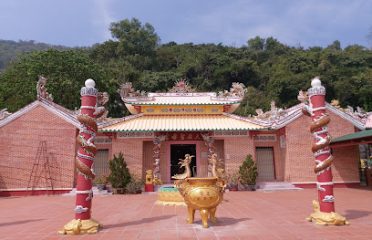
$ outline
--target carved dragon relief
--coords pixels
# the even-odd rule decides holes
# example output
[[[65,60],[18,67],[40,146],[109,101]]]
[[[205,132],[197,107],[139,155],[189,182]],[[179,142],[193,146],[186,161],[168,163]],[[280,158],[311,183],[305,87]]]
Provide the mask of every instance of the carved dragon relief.
[[[109,100],[109,94],[106,92],[98,92],[97,97],[97,101],[95,111],[93,114],[95,115],[96,119],[97,122],[101,122],[107,119],[108,111],[106,107],[107,104]]]
[[[133,87],[131,82],[127,82],[122,84],[121,84],[119,92],[122,100],[123,100],[129,97],[138,97],[147,98],[147,94],[145,91],[141,91],[137,90],[137,92]]]
[[[0,110],[0,120],[4,119],[12,114],[13,113],[8,112],[7,109],[8,108],[3,108],[5,109]]]
[[[254,116],[255,119],[259,120],[263,120],[274,121],[279,119],[287,115],[288,113],[284,109],[276,107],[276,105],[275,101],[271,101],[271,106],[270,111],[265,112],[261,109],[256,109],[257,116]]]
[[[246,88],[244,84],[242,83],[234,82],[233,81],[232,86],[229,91],[226,90],[218,92],[218,97],[223,98],[234,97],[243,98],[246,92]]]
[[[43,76],[41,74],[38,79],[36,90],[37,90],[37,99],[44,99],[49,101],[53,101],[53,99],[52,94],[48,94],[46,86],[47,80],[48,79]]]

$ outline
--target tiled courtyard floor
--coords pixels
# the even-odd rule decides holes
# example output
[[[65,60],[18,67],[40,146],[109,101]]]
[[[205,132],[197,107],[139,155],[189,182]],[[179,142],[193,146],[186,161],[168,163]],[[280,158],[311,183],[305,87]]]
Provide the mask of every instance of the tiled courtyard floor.
[[[316,198],[316,189],[310,189],[295,191],[259,192],[229,192],[225,194],[225,199],[218,209],[217,214],[219,221],[218,225],[213,225],[208,229],[202,229],[200,221],[200,214],[196,212],[196,223],[190,225],[185,223],[186,213],[186,207],[164,206],[155,205],[156,194],[128,195],[96,196],[93,200],[93,217],[105,227],[96,235],[72,236],[58,235],[57,231],[74,216],[73,210],[75,203],[75,197],[69,196],[41,196],[0,198],[0,240],[19,239],[23,240],[30,239],[77,239],[211,239],[258,239],[262,240],[279,239],[287,240],[296,239],[311,239],[315,240],[328,239],[340,240],[345,239],[372,239],[372,190],[358,189],[337,188],[335,191],[337,212],[347,217],[350,222],[350,226],[318,226],[304,220],[312,210],[311,201]]]

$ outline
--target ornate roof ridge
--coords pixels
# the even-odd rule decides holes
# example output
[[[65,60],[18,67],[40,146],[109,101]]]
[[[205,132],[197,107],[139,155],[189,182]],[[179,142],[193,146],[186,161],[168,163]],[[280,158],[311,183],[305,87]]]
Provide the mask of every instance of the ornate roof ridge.
[[[303,103],[298,104],[293,106],[287,109],[277,109],[274,104],[271,111],[263,112],[258,111],[258,115],[253,117],[252,121],[253,120],[259,123],[265,124],[269,126],[274,129],[278,129],[283,127],[287,125],[303,115],[302,111]],[[326,103],[326,108],[330,111],[344,119],[350,122],[356,127],[360,129],[365,129],[365,125],[367,121],[367,118],[358,117],[355,113],[343,109],[335,107],[328,103]]]
[[[143,91],[136,90],[132,87],[132,83],[128,82],[121,85],[121,87],[119,91],[121,96],[122,101],[127,104],[145,104],[143,103],[154,105],[172,105],[172,101],[168,102],[167,101],[172,98],[179,100],[181,98],[186,98],[201,97],[200,102],[194,104],[220,104],[217,102],[221,102],[221,104],[231,104],[240,103],[242,100],[246,91],[244,84],[234,82],[231,87],[229,91],[227,90],[218,93],[212,92],[196,92],[189,86],[185,80],[181,80],[175,83],[177,84],[172,89],[167,92],[151,92],[147,93]],[[163,98],[169,98],[166,102]]]
[[[347,120],[353,124],[353,125],[359,129],[365,129],[365,126],[364,126],[367,120],[367,115],[363,117],[358,117],[356,113],[352,111],[353,112],[349,112],[350,106],[346,109],[344,109],[333,106],[330,104],[326,102],[326,108],[339,116],[344,119]]]

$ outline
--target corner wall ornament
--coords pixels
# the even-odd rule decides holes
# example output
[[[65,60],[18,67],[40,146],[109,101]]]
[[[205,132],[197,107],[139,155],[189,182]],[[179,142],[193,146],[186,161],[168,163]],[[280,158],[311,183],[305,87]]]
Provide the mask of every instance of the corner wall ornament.
[[[50,101],[54,101],[53,100],[52,94],[49,94],[47,91],[46,85],[47,81],[47,78],[46,78],[41,75],[40,75],[38,79],[36,90],[37,90],[37,98],[38,100],[43,99]]]
[[[329,146],[332,137],[329,134],[327,125],[330,121],[330,118],[326,112],[325,101],[326,90],[324,86],[321,85],[321,81],[316,77],[311,82],[311,87],[306,93],[302,91],[299,92],[298,99],[305,104],[302,110],[304,114],[312,118],[312,123],[310,127],[310,131],[313,135],[314,138],[312,148],[315,159],[314,173],[316,174],[317,178],[318,201],[314,200],[313,203],[314,212],[307,218],[308,221],[323,225],[344,225],[348,224],[346,218],[335,212],[333,188],[333,179],[331,167],[334,158],[331,154],[331,150]]]
[[[78,235],[76,234],[96,233],[101,225],[91,218],[91,211],[93,194],[92,187],[92,181],[95,177],[95,174],[93,170],[93,165],[95,154],[97,150],[94,141],[97,130],[97,126],[94,113],[96,110],[97,90],[95,88],[95,82],[91,79],[85,80],[85,87],[81,88],[81,111],[77,118],[81,125],[79,134],[77,140],[80,146],[78,150],[75,165],[78,173],[77,178],[76,195],[75,218],[64,226],[63,230],[59,231],[60,234],[71,234]]]
[[[8,112],[7,109],[8,108],[3,108],[5,109],[0,110],[0,120],[4,119],[12,114],[13,113]]]

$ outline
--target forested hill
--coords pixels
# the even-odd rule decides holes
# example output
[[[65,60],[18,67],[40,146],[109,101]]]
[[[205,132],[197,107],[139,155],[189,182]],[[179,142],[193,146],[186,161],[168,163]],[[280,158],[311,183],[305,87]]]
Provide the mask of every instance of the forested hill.
[[[343,107],[349,105],[354,107],[359,106],[368,111],[372,111],[372,50],[360,45],[341,46],[340,42],[336,40],[325,47],[304,48],[288,46],[271,37],[265,39],[260,37],[248,39],[246,45],[241,47],[233,47],[220,44],[178,44],[174,42],[160,44],[160,39],[151,24],[143,24],[137,19],[126,20],[111,23],[110,30],[114,39],[83,49],[75,49],[36,51],[18,56],[16,60],[7,66],[0,75],[0,109],[7,108],[13,112],[36,99],[36,83],[39,74],[49,78],[47,86],[48,91],[52,93],[56,102],[70,109],[78,108],[80,104],[79,90],[87,78],[95,78],[98,90],[110,92],[110,115],[116,117],[126,114],[117,90],[122,83],[130,81],[137,90],[154,91],[166,91],[172,87],[175,81],[184,78],[198,91],[217,91],[230,88],[232,82],[242,82],[248,87],[245,99],[236,113],[243,115],[253,114],[256,108],[269,109],[271,99],[276,101],[278,107],[286,108],[298,103],[297,96],[299,89],[306,90],[310,85],[310,80],[318,75],[327,89],[327,100],[338,99]]]
[[[52,48],[62,50],[62,49],[66,49],[68,47],[47,44],[45,43],[39,43],[31,40],[29,41],[23,41],[21,40],[17,42],[18,41],[4,40],[0,40],[0,73],[7,65],[7,64],[21,54],[33,51],[39,51],[46,50]]]

